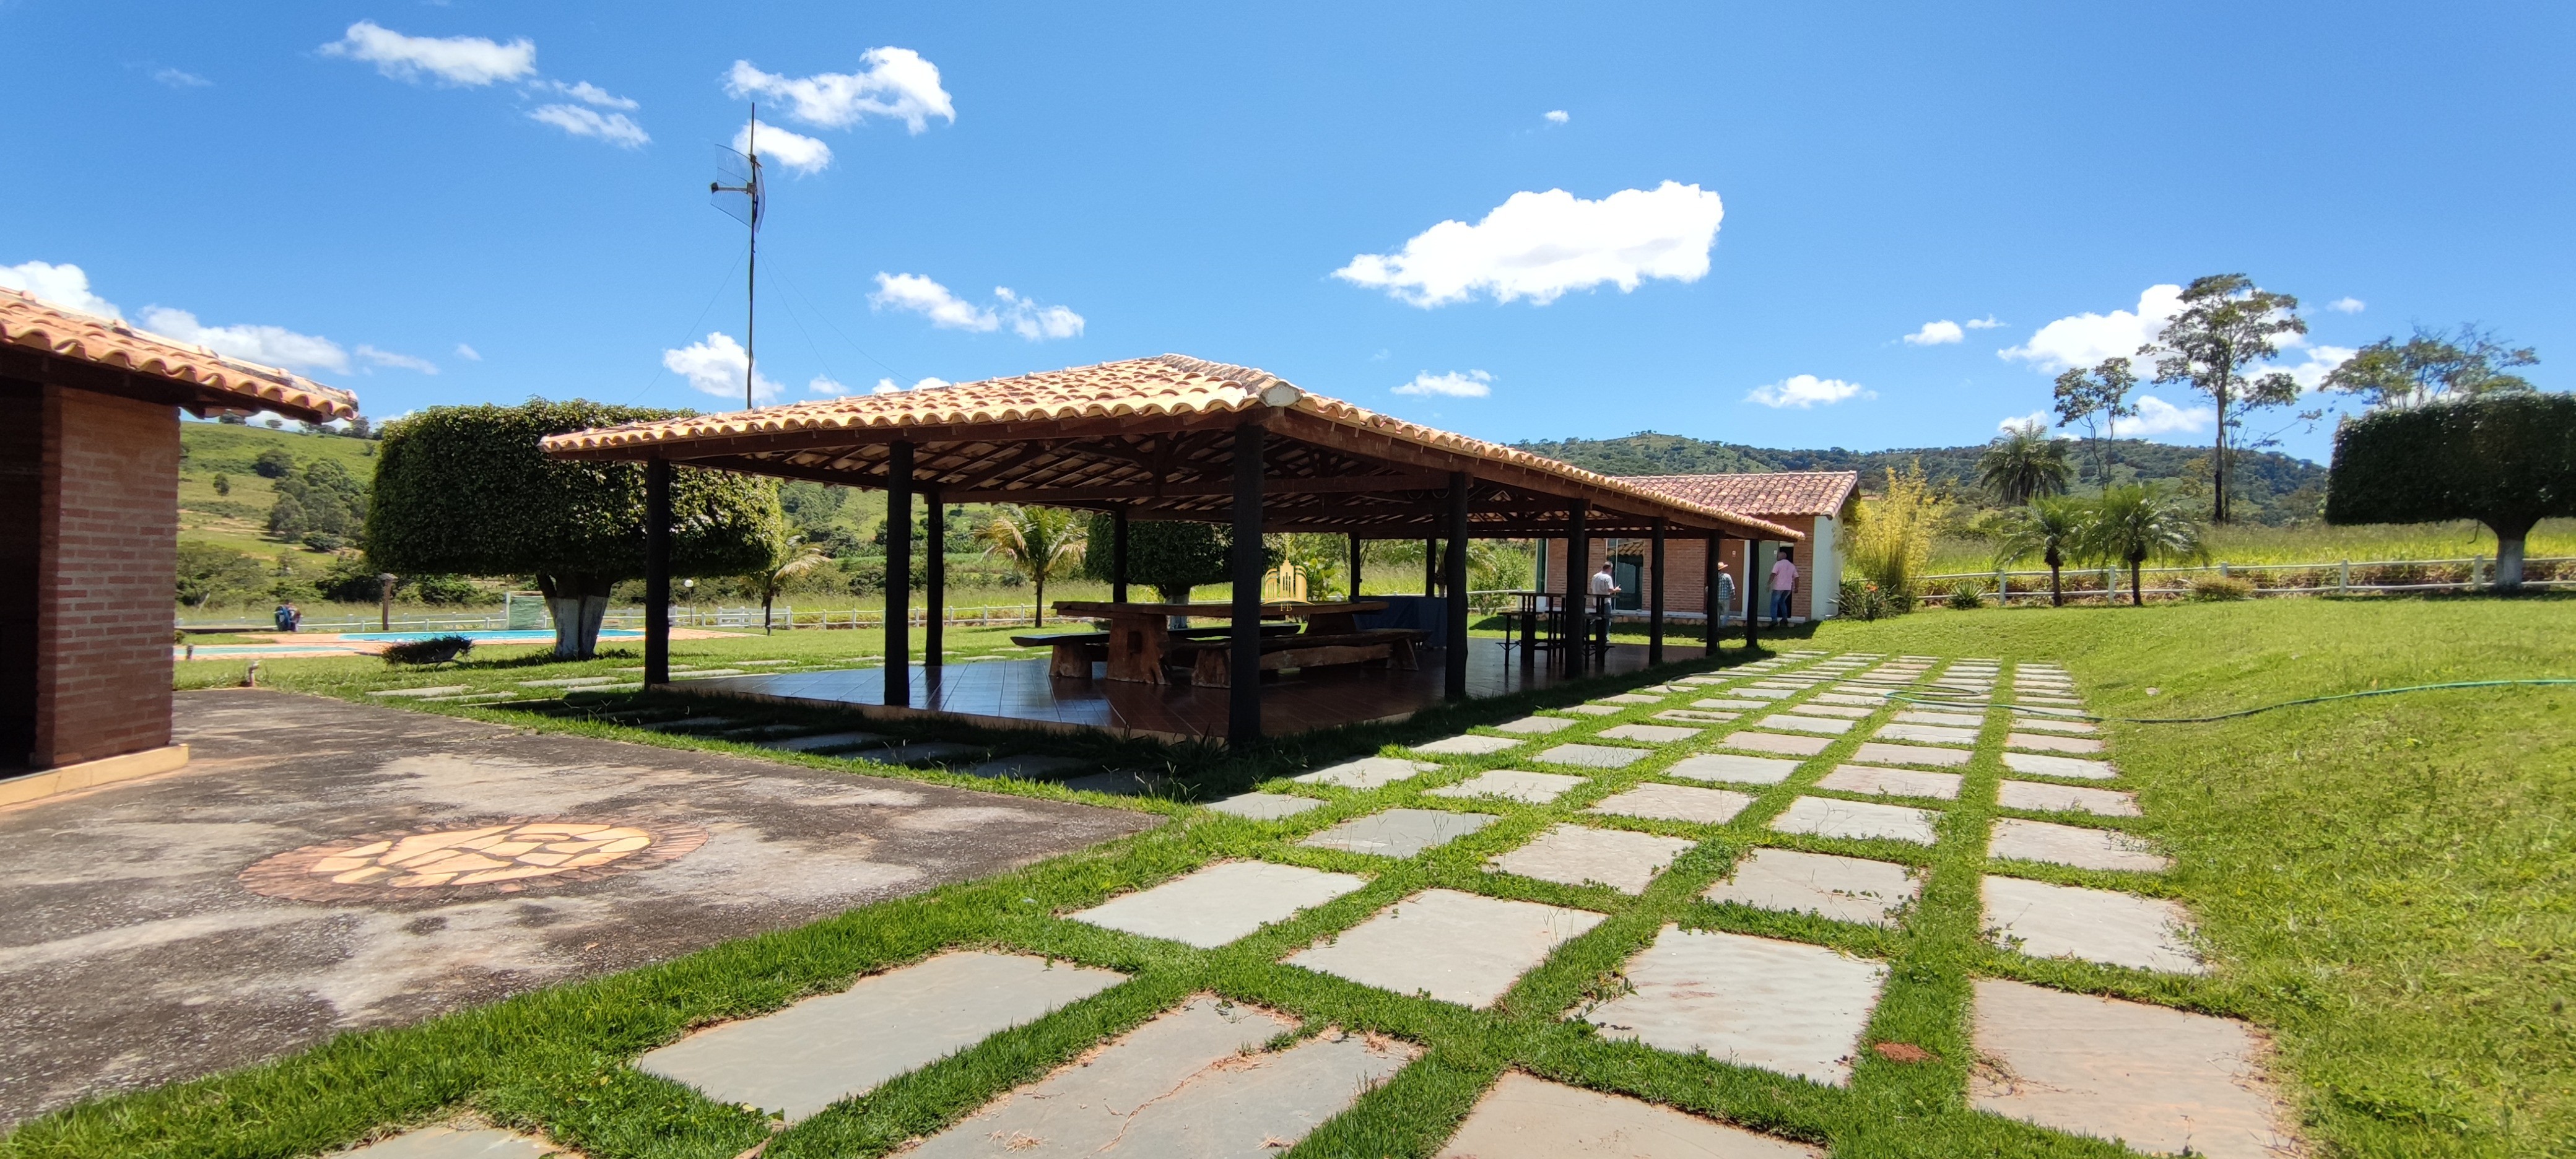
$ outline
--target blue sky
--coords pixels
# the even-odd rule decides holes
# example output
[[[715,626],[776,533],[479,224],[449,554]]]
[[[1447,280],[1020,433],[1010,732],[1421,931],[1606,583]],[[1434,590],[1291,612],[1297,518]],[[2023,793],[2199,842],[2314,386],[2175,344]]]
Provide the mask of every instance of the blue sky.
[[[1171,351],[1260,366],[1316,391],[1495,440],[1665,432],[1775,446],[1904,447],[1982,441],[2004,418],[2046,409],[2050,365],[2128,342],[2162,286],[2235,270],[2306,301],[2314,345],[2283,358],[2312,376],[2339,352],[2413,325],[2477,321],[2541,350],[2544,387],[2570,356],[2571,9],[2555,5],[1547,5],[1181,7],[292,3],[221,6],[0,0],[0,58],[21,110],[0,126],[15,179],[0,183],[0,280],[100,308],[359,390],[369,414],[534,395],[728,410],[686,372],[721,384],[742,328],[742,231],[703,192],[755,96],[767,123],[830,150],[828,166],[775,131],[772,205],[763,240],[759,365],[784,400],[930,379],[959,381]],[[2194,395],[2162,387],[2157,438],[2202,441]],[[2322,459],[2327,434],[2291,429],[2284,448]]]

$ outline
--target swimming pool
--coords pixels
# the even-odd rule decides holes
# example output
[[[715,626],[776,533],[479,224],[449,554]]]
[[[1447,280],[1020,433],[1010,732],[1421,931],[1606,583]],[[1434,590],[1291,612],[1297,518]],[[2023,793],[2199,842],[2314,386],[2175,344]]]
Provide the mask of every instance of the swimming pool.
[[[556,635],[552,630],[538,629],[534,630],[487,630],[347,633],[340,634],[343,640],[394,643],[409,642],[460,635],[477,643],[540,643],[553,641]],[[642,633],[636,630],[603,628],[599,633],[600,639],[641,639]]]

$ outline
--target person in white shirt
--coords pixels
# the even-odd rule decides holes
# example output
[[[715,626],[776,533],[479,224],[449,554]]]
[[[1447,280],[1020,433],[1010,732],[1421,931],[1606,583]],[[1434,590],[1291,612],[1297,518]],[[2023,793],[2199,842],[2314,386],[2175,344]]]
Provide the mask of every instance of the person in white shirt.
[[[1590,613],[1599,617],[1598,643],[1606,647],[1608,641],[1611,599],[1622,590],[1616,581],[1612,562],[1605,561],[1600,570],[1590,578],[1588,591],[1591,597]]]
[[[1718,572],[1715,578],[1715,614],[1719,628],[1723,629],[1731,625],[1731,612],[1736,599],[1736,585],[1727,564],[1721,561],[1717,564]]]
[[[1771,618],[1775,627],[1784,624],[1790,616],[1791,602],[1799,572],[1793,561],[1793,548],[1783,546],[1771,570]]]

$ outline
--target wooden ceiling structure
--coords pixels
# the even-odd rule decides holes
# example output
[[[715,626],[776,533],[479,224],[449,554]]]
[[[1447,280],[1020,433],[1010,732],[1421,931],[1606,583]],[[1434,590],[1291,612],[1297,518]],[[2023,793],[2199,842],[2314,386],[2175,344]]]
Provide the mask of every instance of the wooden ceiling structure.
[[[1801,534],[1767,521],[1656,492],[1548,458],[1398,420],[1300,389],[1260,370],[1171,355],[1026,376],[621,426],[551,437],[546,451],[562,458],[649,461],[887,490],[894,443],[911,444],[911,489],[947,503],[1012,503],[1127,513],[1131,519],[1229,522],[1233,516],[1235,431],[1246,424],[1263,426],[1262,523],[1265,532],[1331,532],[1370,538],[1424,538],[1448,535],[1452,473],[1468,474],[1471,538],[1565,536],[1570,505],[1581,502],[1591,534],[1646,534],[1660,518],[1670,531],[1794,542]]]

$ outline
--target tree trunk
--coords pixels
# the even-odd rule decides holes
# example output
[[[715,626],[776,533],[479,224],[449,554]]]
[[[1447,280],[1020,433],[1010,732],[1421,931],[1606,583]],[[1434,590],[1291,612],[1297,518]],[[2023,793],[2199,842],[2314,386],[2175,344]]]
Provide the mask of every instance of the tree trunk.
[[[2503,594],[2518,594],[2522,587],[2527,534],[2531,525],[2527,523],[2516,526],[2490,524],[2498,537],[2498,551],[2493,583],[2494,590]]]
[[[562,575],[540,574],[537,578],[547,604],[556,635],[555,657],[566,660],[586,660],[595,657],[597,640],[609,599],[611,581],[601,576],[584,574]]]
[[[1035,600],[1033,608],[1033,627],[1042,627],[1045,606],[1044,595],[1044,586],[1045,576],[1041,574],[1034,578]]]
[[[764,635],[770,635],[774,634],[772,626],[772,609],[774,602],[774,591],[765,588],[763,609],[764,613]]]
[[[2142,558],[2132,558],[2129,562],[2132,582],[2131,591],[2133,607],[2143,607],[2142,572]]]
[[[2051,585],[2053,606],[2062,608],[2064,604],[2061,571],[2061,564],[2057,562],[2050,562],[2051,578]]]

